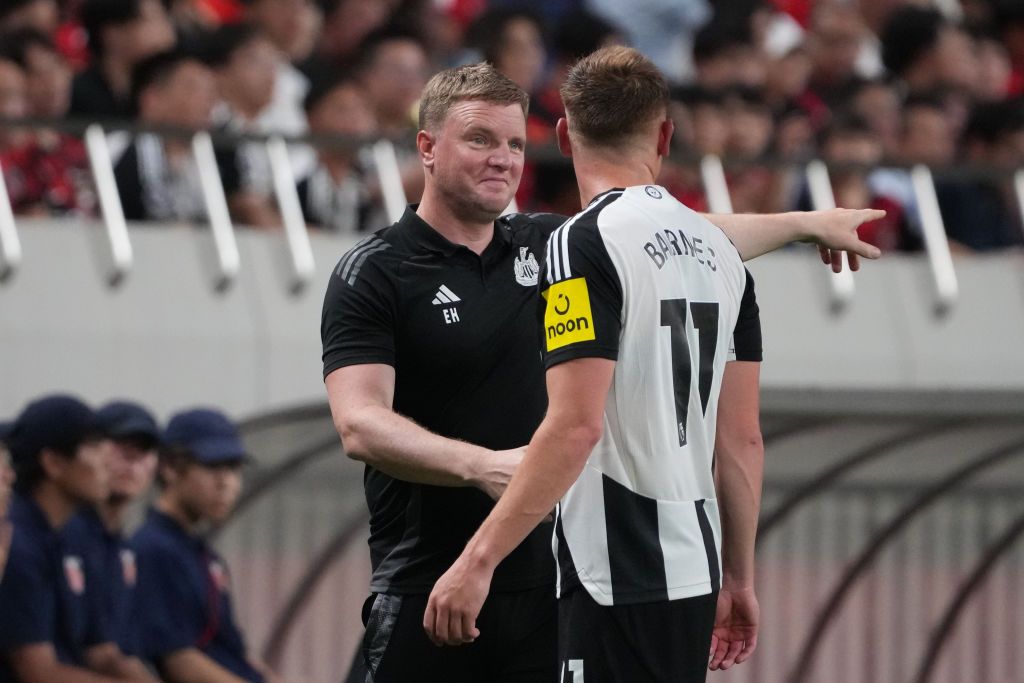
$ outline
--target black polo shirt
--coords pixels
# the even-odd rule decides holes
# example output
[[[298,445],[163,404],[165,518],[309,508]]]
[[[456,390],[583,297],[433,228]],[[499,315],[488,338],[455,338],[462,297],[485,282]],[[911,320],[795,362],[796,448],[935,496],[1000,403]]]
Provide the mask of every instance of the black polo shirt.
[[[324,376],[344,366],[384,363],[396,369],[394,410],[435,433],[498,450],[526,445],[541,421],[546,409],[545,377],[537,342],[537,278],[548,235],[565,220],[554,215],[517,215],[498,219],[493,240],[481,255],[446,240],[409,209],[399,222],[373,234],[342,257],[329,282],[323,310],[322,329]],[[370,514],[371,588],[374,592],[426,593],[454,561],[493,507],[493,500],[475,488],[440,487],[402,482],[368,466],[363,477]],[[495,570],[493,590],[520,590],[554,583],[550,524],[542,524]]]

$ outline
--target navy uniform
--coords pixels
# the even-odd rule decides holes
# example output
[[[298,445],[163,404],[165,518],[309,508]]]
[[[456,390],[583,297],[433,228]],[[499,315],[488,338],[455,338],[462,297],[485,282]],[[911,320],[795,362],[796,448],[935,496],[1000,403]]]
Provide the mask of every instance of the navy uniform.
[[[514,215],[496,220],[493,240],[481,254],[451,242],[428,225],[410,207],[398,223],[374,233],[342,257],[329,282],[323,308],[322,329],[324,377],[341,367],[381,363],[395,367],[394,410],[434,433],[500,451],[526,445],[541,421],[547,405],[544,371],[537,346],[536,288],[547,237],[565,219],[550,215]],[[362,615],[367,628],[361,652],[375,681],[424,680],[424,671],[445,682],[551,681],[556,677],[556,611],[550,523],[543,523],[495,569],[490,596],[478,621],[483,635],[476,642],[456,648],[435,648],[423,632],[422,619],[430,589],[456,558],[493,507],[493,500],[477,489],[432,486],[401,481],[367,465],[363,483],[370,513],[371,595]]]
[[[156,509],[150,509],[145,522],[132,538],[138,569],[136,597],[140,655],[159,665],[163,658],[177,651],[195,648],[224,668],[250,683],[263,683],[263,677],[248,661],[244,639],[234,620],[230,577],[227,565],[202,536],[191,534],[175,520]],[[185,444],[198,464],[213,465],[246,460],[245,451],[233,427],[221,416],[210,411],[192,411],[172,419],[165,433],[165,443]],[[178,420],[184,416],[190,416],[190,420]]]
[[[98,596],[85,574],[83,553],[65,542],[60,531],[52,527],[43,512],[30,495],[17,494],[13,497],[9,513],[13,534],[7,565],[0,584],[0,683],[16,683],[16,679],[7,662],[7,654],[23,646],[48,643],[53,645],[58,660],[67,665],[85,666],[85,650],[110,641],[97,607]],[[16,469],[45,448],[56,448],[73,453],[78,444],[96,436],[93,412],[82,403],[67,397],[52,397],[30,404],[14,424],[6,437]]]
[[[118,645],[122,652],[129,655],[137,655],[136,630],[132,621],[132,613],[137,584],[137,570],[134,552],[126,539],[121,533],[108,530],[95,510],[90,508],[82,511],[63,528],[61,534],[67,547],[74,548],[84,561],[84,568],[89,582],[96,595],[95,606],[100,611],[99,620],[104,623],[111,640]]]
[[[70,521],[63,531],[67,543],[78,546],[86,558],[86,571],[100,598],[98,602],[102,620],[107,626],[108,632],[123,653],[134,655],[138,652],[137,629],[132,622],[133,606],[138,578],[137,564],[134,550],[121,530],[109,530],[94,509],[85,509]],[[130,439],[137,441],[146,449],[155,447],[160,441],[160,430],[154,418],[142,406],[127,402],[113,402],[97,411],[97,424],[106,437],[117,440]]]

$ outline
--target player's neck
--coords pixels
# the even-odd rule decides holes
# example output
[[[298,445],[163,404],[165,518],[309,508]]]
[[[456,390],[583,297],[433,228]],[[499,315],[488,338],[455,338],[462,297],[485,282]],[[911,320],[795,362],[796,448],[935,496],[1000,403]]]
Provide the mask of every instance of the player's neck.
[[[581,204],[584,208],[598,195],[612,188],[625,188],[633,186],[654,184],[657,174],[655,167],[645,160],[633,158],[621,159],[617,161],[597,155],[574,153],[573,159],[580,192]]]
[[[493,219],[484,223],[469,221],[458,216],[443,200],[428,190],[424,192],[423,198],[416,211],[417,215],[433,229],[454,244],[465,246],[477,254],[481,254],[490,243],[493,237],[494,225]]]

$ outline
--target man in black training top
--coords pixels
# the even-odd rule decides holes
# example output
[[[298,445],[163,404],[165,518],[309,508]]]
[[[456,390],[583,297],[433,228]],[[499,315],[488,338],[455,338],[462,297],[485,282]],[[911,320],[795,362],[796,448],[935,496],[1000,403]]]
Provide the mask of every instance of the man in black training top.
[[[491,596],[479,617],[485,635],[468,647],[436,648],[425,635],[422,624],[428,593],[502,495],[547,407],[543,370],[537,346],[536,287],[547,238],[565,219],[550,215],[516,215],[498,218],[514,196],[523,169],[527,94],[486,63],[444,71],[431,78],[422,95],[417,143],[426,181],[421,203],[408,209],[400,221],[368,237],[343,256],[330,279],[322,313],[323,371],[334,420],[348,455],[366,463],[365,486],[370,513],[371,593],[363,614],[367,628],[361,652],[371,681],[518,681],[553,681],[557,672],[555,579],[550,523],[542,523],[494,571]],[[874,257],[878,252],[856,239],[856,226],[879,213],[838,211],[825,214],[714,217],[748,259],[795,239],[807,239]]]

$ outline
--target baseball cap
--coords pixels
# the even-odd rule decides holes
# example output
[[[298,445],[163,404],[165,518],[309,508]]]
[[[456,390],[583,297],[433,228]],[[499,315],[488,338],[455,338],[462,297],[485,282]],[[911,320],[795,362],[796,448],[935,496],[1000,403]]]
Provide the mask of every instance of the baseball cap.
[[[155,419],[147,409],[136,403],[128,401],[115,401],[104,406],[97,412],[96,417],[98,425],[107,436],[114,439],[123,438],[140,438],[152,447],[161,442],[161,435],[159,427]]]
[[[189,451],[199,464],[211,465],[243,461],[249,458],[235,426],[223,413],[213,409],[194,409],[178,413],[171,418],[164,433],[164,444],[182,446]]]
[[[4,439],[14,464],[31,461],[43,450],[49,448],[71,454],[84,442],[102,435],[92,409],[75,397],[66,395],[50,395],[29,403],[11,425]]]
[[[8,421],[0,421],[0,443],[6,443],[6,437],[12,427],[12,423]]]

